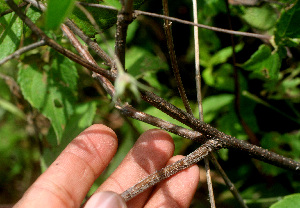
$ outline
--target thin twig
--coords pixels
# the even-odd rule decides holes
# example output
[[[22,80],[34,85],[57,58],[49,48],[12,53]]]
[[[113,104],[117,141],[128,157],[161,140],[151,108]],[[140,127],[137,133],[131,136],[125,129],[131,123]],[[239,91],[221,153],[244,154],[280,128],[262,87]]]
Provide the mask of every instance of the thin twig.
[[[21,48],[10,55],[1,60],[0,61],[0,65],[1,65],[14,58],[18,58],[21,54],[25,53],[38,47],[42,46],[46,44],[45,40],[41,40],[37,42]]]
[[[197,93],[197,100],[199,112],[199,120],[203,122],[204,118],[203,117],[202,94],[201,85],[200,61],[199,56],[200,56],[199,52],[198,27],[194,26],[194,39],[195,59],[195,77]],[[211,208],[215,208],[215,202],[213,189],[211,176],[210,171],[209,160],[206,156],[204,159],[206,174],[209,197]],[[193,14],[194,24],[198,24],[197,4],[197,0],[192,0],[193,4]]]
[[[19,86],[15,80],[11,77],[5,74],[0,73],[0,78],[4,80],[9,88],[12,94],[18,99],[22,99],[22,94]]]
[[[130,188],[125,191],[121,194],[125,201],[128,201],[137,195],[141,193],[147,189],[162,181],[179,172],[195,164],[200,161],[213,151],[215,151],[220,148],[219,144],[215,141],[211,140],[209,140],[202,145],[194,151],[182,159],[177,161],[174,163],[165,167],[146,177],[142,180]]]
[[[170,59],[173,71],[176,81],[179,92],[184,105],[186,110],[189,114],[193,115],[192,109],[191,108],[182,83],[176,56],[173,42],[173,38],[171,28],[171,23],[167,20],[165,18],[164,23],[164,28],[166,36],[168,49],[170,57]],[[169,15],[168,8],[168,0],[163,0],[163,12],[165,16],[168,16]]]
[[[100,47],[97,43],[92,40],[79,29],[75,23],[68,19],[65,22],[66,25],[77,35],[94,51],[97,55],[105,61],[108,66],[112,66],[113,65],[113,61],[111,57],[101,48]]]
[[[204,159],[206,175],[208,189],[209,195],[209,199],[211,207],[211,208],[215,208],[216,207],[215,202],[213,188],[211,175],[211,171],[209,163],[209,159],[210,158],[206,157]],[[212,154],[211,152],[210,155]]]
[[[105,61],[108,66],[112,66],[113,60],[109,57],[105,51],[101,49],[99,45],[95,42],[93,41],[78,28],[78,26],[69,19],[66,19],[65,24],[77,35],[94,51],[97,55]],[[26,1],[42,11],[44,11],[46,10],[46,6],[42,3],[35,0],[24,0]]]
[[[187,129],[169,122],[145,113],[140,111],[139,111],[128,104],[120,105],[121,104],[117,105],[116,104],[116,108],[121,111],[122,114],[124,115],[132,118],[152,125],[185,138],[190,139],[190,140],[202,143],[206,142],[206,138],[200,133],[196,131]]]
[[[95,65],[97,65],[97,63],[91,55],[79,41],[70,29],[66,25],[62,24],[61,28],[67,36],[72,44],[79,53],[80,55],[86,59],[91,63]],[[102,86],[111,97],[113,97],[115,92],[114,88],[110,81],[106,78],[94,72],[92,72],[92,77],[96,79],[100,82]]]
[[[209,157],[210,160],[214,165],[224,180],[224,181],[227,186],[239,203],[243,208],[248,208],[248,207],[243,199],[239,193],[235,186],[228,177],[224,170],[222,168],[217,160],[212,153]]]
[[[89,69],[90,70],[100,74],[103,75],[109,79],[113,81],[115,79],[115,75],[113,74],[109,71],[102,68],[97,65],[92,64],[86,60],[77,55],[70,51],[64,48],[60,45],[56,43],[53,39],[50,38],[39,28],[24,14],[12,0],[5,0],[10,7],[20,18],[35,34],[45,41],[47,45],[48,45],[60,53],[64,55],[73,61]]]
[[[157,18],[169,20],[173,22],[176,22],[193,26],[218,32],[226,33],[230,34],[243,36],[269,40],[272,37],[268,35],[263,35],[259,34],[246,32],[236,31],[220,28],[206,25],[202,24],[196,24],[192,22],[185,20],[180,19],[159,14],[152,13],[138,10],[133,10],[133,14],[136,16],[141,15],[149,16]],[[116,8],[102,5],[99,4],[85,3],[86,6],[90,6],[94,7],[110,9],[113,10],[117,10]]]
[[[267,150],[252,144],[247,143],[232,136],[228,135],[205,123],[197,119],[184,111],[180,109],[151,92],[144,91],[142,94],[142,99],[154,106],[165,113],[186,125],[199,132],[203,134],[208,139],[213,138],[218,140],[223,143],[225,148],[234,149],[246,153],[250,156],[270,164],[300,173],[300,163],[291,159]],[[204,141],[201,139],[200,143]]]
[[[0,17],[5,16],[5,15],[10,13],[14,11],[10,9],[9,9],[5,11],[4,10],[1,14],[0,12]],[[25,6],[29,3],[23,2],[17,6],[20,7],[20,8]]]
[[[187,129],[181,127],[178,129],[174,127],[173,129],[174,125],[170,126],[165,126],[165,129],[169,131],[189,138],[194,136],[194,140],[201,138],[200,142],[204,143],[203,142],[203,136],[204,136],[208,139],[214,140],[221,148],[224,144],[224,148],[225,147],[237,149],[249,153],[253,157],[272,164],[289,169],[299,172],[300,168],[300,164],[294,161],[284,157],[268,151],[254,145],[248,144],[233,137],[223,134],[225,133],[220,132],[207,124],[203,123],[191,116],[185,112],[178,109],[174,111],[172,109],[166,110],[165,107],[173,107],[168,102],[166,106],[165,103],[159,104],[155,103],[157,101],[162,98],[156,99],[152,101],[158,106],[158,108],[171,112],[168,113],[178,116],[178,120],[184,123],[190,123],[191,127],[197,130],[197,131],[188,130],[189,134],[186,134]],[[150,118],[145,114],[138,112],[135,116],[146,121]],[[103,73],[107,78],[114,78],[112,75]],[[34,27],[30,28],[37,31],[37,35],[40,35],[39,31]],[[148,100],[151,99],[150,96],[146,96]],[[11,0],[5,0],[12,4]],[[25,21],[23,16],[23,20],[27,24],[29,23]],[[128,112],[128,109],[122,110]],[[200,132],[204,132],[203,135],[199,133]],[[15,12],[20,16],[20,11],[19,13]],[[159,121],[156,125],[160,125]],[[87,68],[91,70],[91,68]],[[15,7],[12,8],[15,9]],[[50,46],[53,47],[53,45]]]
[[[234,88],[235,98],[234,102],[235,110],[237,116],[244,130],[248,136],[249,138],[249,140],[252,144],[259,145],[259,141],[254,133],[248,125],[243,118],[241,114],[241,110],[240,106],[241,98],[240,86],[239,79],[239,73],[236,65],[236,59],[235,44],[233,35],[231,33],[230,37],[232,46],[232,57],[234,73]],[[232,26],[230,12],[228,0],[223,0],[225,1],[228,19],[229,25],[229,29],[232,29]]]

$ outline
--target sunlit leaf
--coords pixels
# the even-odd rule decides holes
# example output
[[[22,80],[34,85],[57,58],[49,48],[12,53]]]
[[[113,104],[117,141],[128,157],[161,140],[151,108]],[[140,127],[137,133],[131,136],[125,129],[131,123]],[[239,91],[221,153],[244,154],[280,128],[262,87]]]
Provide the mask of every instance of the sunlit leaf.
[[[298,193],[294,194],[292,194],[284,197],[283,199],[276,203],[271,206],[270,208],[298,208],[300,204],[300,194]]]
[[[0,18],[0,60],[4,58],[12,53],[18,48],[23,30],[23,23],[14,13],[10,13]]]
[[[261,7],[249,7],[244,10],[244,15],[243,13],[242,17],[248,24],[257,29],[264,30],[268,30],[273,27],[276,23],[277,19],[277,16],[273,9],[274,8],[269,5],[265,5]]]
[[[73,8],[75,0],[48,0],[48,6],[46,12],[46,27],[49,29],[53,29],[53,30],[57,29],[64,20],[71,12]]]
[[[4,0],[1,0],[0,3],[0,13],[1,13],[11,8],[9,8],[9,7]],[[16,5],[17,4],[19,4],[23,1],[21,0],[15,0]]]
[[[277,30],[276,32],[278,36],[283,37],[296,38],[300,38],[300,30],[299,26],[300,18],[300,1],[298,0],[297,0],[293,6],[287,10],[282,13],[280,18],[277,24]]]
[[[58,144],[61,139],[67,120],[73,112],[73,104],[76,99],[74,94],[72,90],[74,90],[76,86],[77,74],[76,69],[74,63],[68,59],[60,57],[62,58],[58,57],[53,63],[50,70],[46,70],[38,67],[37,65],[33,64],[29,66],[23,66],[24,68],[19,71],[19,75],[18,79],[22,92],[24,96],[30,103],[34,107],[38,109],[44,115],[50,120],[56,134]]]
[[[221,109],[222,111],[225,107],[227,105],[233,102],[234,96],[233,94],[219,94],[221,95],[216,95],[204,98],[203,103],[202,103],[204,111],[203,114],[205,122],[210,123],[220,112]]]
[[[85,7],[90,14],[92,15],[100,29],[104,30],[109,28],[113,26],[117,21],[117,17],[118,11],[101,8],[89,7]],[[75,7],[73,12],[71,16],[70,17],[83,31],[83,32],[89,36],[94,36],[97,32],[94,27],[84,13],[79,9]],[[115,8],[120,9],[121,7],[119,0],[104,0],[99,2],[98,0],[82,0],[80,1],[85,2],[97,4],[102,4],[115,7]],[[135,9],[139,8],[140,6],[144,1],[145,0],[134,0],[133,5]]]
[[[139,78],[144,76],[145,74],[154,73],[159,70],[163,70],[168,69],[168,67],[167,63],[163,61],[158,57],[151,53],[145,49],[137,47],[132,47],[126,54],[126,68],[131,75]]]
[[[278,54],[276,53],[272,53],[272,52],[269,46],[265,45],[261,45],[257,51],[251,56],[249,60],[242,65],[242,66],[245,70],[252,71],[252,75],[255,77],[268,80],[274,80],[278,79],[279,71],[279,69],[281,65],[281,61]]]

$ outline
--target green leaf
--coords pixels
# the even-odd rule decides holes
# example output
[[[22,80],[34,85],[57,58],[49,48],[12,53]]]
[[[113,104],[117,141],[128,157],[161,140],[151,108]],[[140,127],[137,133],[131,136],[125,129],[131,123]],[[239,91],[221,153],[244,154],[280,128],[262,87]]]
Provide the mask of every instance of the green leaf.
[[[53,62],[50,70],[45,70],[46,65],[42,71],[37,65],[33,64],[29,66],[24,66],[19,72],[18,82],[24,96],[32,106],[36,108],[50,120],[56,134],[58,144],[60,142],[67,120],[73,112],[73,106],[76,99],[75,93],[72,91],[76,88],[77,72],[74,63],[67,59],[59,55]]]
[[[264,5],[260,7],[251,7],[245,8],[244,13],[242,16],[242,17],[248,24],[257,29],[262,30],[267,30],[271,29],[276,23],[277,19],[276,11],[275,13],[274,8],[267,4]]]
[[[51,134],[51,129],[50,131],[47,138],[51,146],[50,148],[45,148],[42,160],[43,168],[44,171],[58,156],[73,139],[78,135],[85,129],[91,125],[95,116],[97,107],[97,103],[93,101],[89,102],[78,105],[75,107],[73,115],[68,118],[65,130],[62,136],[61,143],[57,144],[55,135]]]
[[[220,110],[224,109],[224,107],[230,104],[234,99],[234,95],[232,94],[219,94],[221,95],[216,95],[204,98],[203,103],[202,103],[204,111],[203,114],[204,119],[206,123],[210,123],[220,112]]]
[[[126,68],[131,75],[137,78],[142,78],[145,74],[154,73],[162,69],[164,70],[169,68],[168,67],[167,63],[163,62],[160,58],[151,53],[145,49],[138,47],[131,47],[126,54]]]
[[[248,135],[247,135],[238,118],[236,114],[235,108],[233,102],[231,102],[230,105],[225,106],[226,108],[223,107],[222,111],[218,114],[220,115],[216,121],[216,128],[225,133],[236,137],[241,140],[245,140],[248,139]],[[241,115],[243,119],[252,131],[255,133],[259,131],[256,120],[256,117],[254,111],[256,104],[256,103],[244,97],[241,97],[240,103],[241,109]]]
[[[264,136],[261,141],[261,143],[262,147],[278,153],[295,159],[300,158],[300,131],[296,131],[291,133],[281,134],[274,132],[269,133],[264,135]]]
[[[233,53],[232,46],[231,46],[224,48],[220,50],[216,53],[210,58],[208,64],[206,65],[211,66],[217,65],[223,63],[224,63],[231,57]],[[243,49],[244,44],[238,44],[237,46],[236,44],[235,51],[236,53]]]
[[[73,8],[75,0],[48,0],[48,6],[46,12],[46,28],[54,30],[57,29],[64,20],[71,12]]]
[[[169,122],[176,125],[186,128],[188,128],[187,126],[176,120],[172,118],[163,112],[156,108],[152,106],[143,111],[148,114]],[[178,154],[182,154],[186,149],[192,142],[191,140],[185,139],[179,136],[172,133],[170,133],[173,139],[175,144],[175,148],[174,155]],[[140,122],[136,120],[132,120],[136,127],[139,127],[139,132],[143,133],[147,130],[152,129],[157,127],[151,125],[146,123]],[[176,99],[176,97],[169,101],[171,103],[176,106],[182,109],[185,108],[181,99],[177,97]],[[193,103],[190,103],[192,109],[198,109],[197,106],[193,105]],[[194,110],[196,116],[196,111],[198,110]]]
[[[261,45],[257,51],[252,55],[248,61],[244,63],[241,67],[245,69],[245,70],[252,71],[252,76],[263,79],[270,80],[276,80],[278,79],[279,71],[281,65],[281,61],[279,55],[276,53],[272,53],[271,48],[266,45]]]
[[[277,29],[276,33],[279,37],[300,38],[300,29],[299,25],[300,19],[300,1],[298,0],[297,0],[293,6],[287,10],[282,13],[280,18],[277,24]]]
[[[117,14],[118,12],[114,10],[110,10],[101,8],[90,7],[86,7],[87,11],[92,15],[98,25],[100,29],[104,29],[104,30],[109,28],[115,24],[117,20]],[[91,37],[95,35],[97,32],[93,25],[91,24],[89,20],[86,16],[80,9],[75,7],[71,16],[70,17],[71,20],[75,22],[82,31],[87,35]],[[87,0],[83,2],[85,2],[98,4],[99,2],[96,0]]]
[[[118,11],[101,8],[89,7],[85,7],[88,11],[92,15],[99,27],[99,28],[104,30],[109,28],[113,26],[117,21],[117,17]],[[70,17],[81,29],[85,34],[91,37],[95,36],[97,32],[84,13],[79,9],[75,7],[71,16]],[[100,0],[80,0],[83,2],[93,3],[98,4],[102,4],[115,7],[120,10],[121,6],[119,0],[104,0],[100,2],[98,1]],[[133,4],[134,8],[134,9],[138,9],[140,6],[144,1],[145,0],[134,0]]]
[[[1,0],[0,3],[0,13],[1,13],[11,8],[9,8],[9,7],[4,0]],[[15,0],[13,1],[17,4],[19,4],[23,1],[21,0]]]
[[[233,90],[233,80],[231,79],[233,71],[232,66],[225,62],[232,56],[233,51],[231,46],[222,49],[217,52],[206,61],[200,61],[201,65],[205,67],[205,68],[202,74],[204,80],[207,85],[218,88],[218,87],[231,91]],[[235,49],[237,53],[238,52],[243,48],[243,44],[238,44]],[[217,65],[221,65],[222,66],[217,66]],[[232,80],[229,82],[227,81]],[[225,84],[223,83],[226,82]]]
[[[0,60],[1,60],[15,51],[19,45],[21,36],[23,31],[23,23],[14,13],[10,13],[0,18]]]
[[[292,194],[284,197],[283,199],[276,203],[270,206],[272,207],[269,208],[298,208],[300,204],[300,194],[298,193],[294,194]]]
[[[36,23],[39,18],[41,17],[42,13],[41,11],[34,7],[29,7],[27,11],[26,10],[26,15],[30,18],[33,23]],[[24,33],[28,30],[29,30],[28,26],[26,25],[25,24]]]
[[[69,59],[64,57],[65,56],[58,55],[53,61],[51,71],[49,71],[53,73],[51,78],[55,79],[56,82],[60,82],[60,84],[69,88],[74,91],[78,90],[77,89],[77,81],[78,77],[77,70],[75,66],[74,62]]]
[[[156,74],[158,71],[167,70],[168,68],[168,64],[155,55],[144,49],[139,47],[132,47],[127,51],[126,56],[126,69],[128,69],[128,73],[138,79],[141,78],[148,83],[153,87],[156,89],[160,89],[162,88],[162,84],[157,80]]]

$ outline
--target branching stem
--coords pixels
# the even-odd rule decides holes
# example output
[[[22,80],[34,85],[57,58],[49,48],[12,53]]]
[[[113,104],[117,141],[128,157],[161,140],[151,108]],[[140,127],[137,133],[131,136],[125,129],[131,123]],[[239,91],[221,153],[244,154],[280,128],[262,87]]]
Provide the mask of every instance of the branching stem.
[[[137,110],[128,104],[120,104],[120,102],[116,102],[116,108],[120,110],[124,115],[156,126],[178,135],[201,143],[202,144],[198,149],[181,160],[157,172],[152,176],[150,175],[151,180],[147,182],[150,186],[158,181],[170,176],[195,163],[207,156],[211,152],[221,148],[226,148],[235,149],[248,154],[252,157],[268,163],[300,173],[300,163],[287,158],[254,145],[244,142],[226,134],[195,118],[191,114],[181,110],[151,92],[143,91],[141,93],[143,99],[172,117],[193,129],[191,130],[178,126]],[[51,39],[24,14],[12,0],[5,0],[11,8],[35,34],[41,38],[45,43],[65,56],[92,71],[96,74],[97,78],[102,84],[110,95],[114,96],[114,88],[108,80],[115,81],[116,75],[107,70],[100,68],[96,63],[89,55],[89,53],[85,54],[84,49],[80,49],[79,44],[76,48],[84,58],[81,57],[64,48]],[[127,27],[132,19],[132,1],[125,1],[129,5],[124,4],[118,18],[119,30],[117,28],[117,33],[118,41],[125,43]],[[141,185],[137,185],[122,194],[127,201],[136,194],[140,193],[142,190],[135,188]],[[116,42],[119,48],[115,50],[118,57],[125,57],[125,46]],[[172,21],[179,20],[179,19],[163,16],[163,18]],[[72,40],[73,35],[70,33],[70,40],[75,42],[71,43],[76,46],[76,40]],[[270,38],[256,34],[252,37]],[[200,26],[194,23],[186,23],[198,27]],[[236,31],[230,31],[230,34],[237,34]],[[67,27],[64,31],[70,32]],[[25,0],[29,2],[34,0]],[[124,66],[125,62],[121,62]],[[152,14],[154,17],[156,14]]]
[[[75,62],[89,69],[90,70],[105,76],[106,77],[111,80],[115,80],[115,77],[111,72],[106,70],[102,68],[97,65],[92,64],[86,60],[77,55],[70,51],[64,48],[60,45],[56,43],[53,39],[50,38],[39,28],[24,14],[12,0],[5,0],[10,7],[21,19],[33,32],[43,40],[45,41],[45,43],[60,53],[64,55]]]
[[[256,38],[269,40],[271,37],[272,36],[246,32],[236,31],[230,30],[201,24],[196,23],[185,20],[180,19],[159,14],[152,13],[138,10],[133,10],[133,14],[136,16],[141,15],[149,16],[157,18],[164,19],[168,20],[172,22],[176,22],[193,26],[218,32],[226,33],[230,34],[243,36]],[[84,3],[84,5],[89,6],[101,8],[104,8],[113,10],[117,10],[116,8],[108,6],[97,4],[88,3]]]
[[[220,149],[219,144],[212,140],[209,140],[202,145],[194,151],[182,159],[177,161],[170,165],[166,166],[166,167],[159,170],[148,176],[139,182],[138,183],[121,194],[125,201],[127,201],[131,199],[137,195],[141,193],[147,189],[177,173],[195,164],[200,161],[213,151],[217,150],[219,147]]]

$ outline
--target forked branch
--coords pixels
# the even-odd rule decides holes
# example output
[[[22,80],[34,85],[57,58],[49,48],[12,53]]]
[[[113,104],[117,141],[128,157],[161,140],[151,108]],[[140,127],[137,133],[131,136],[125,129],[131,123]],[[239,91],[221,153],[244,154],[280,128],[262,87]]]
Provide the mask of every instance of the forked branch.
[[[202,145],[194,151],[182,159],[177,161],[172,164],[167,166],[156,172],[148,176],[139,182],[138,183],[121,194],[122,197],[127,201],[131,199],[140,193],[153,186],[159,182],[170,177],[171,176],[191,166],[192,165],[197,163],[203,159],[208,156],[208,154],[219,149],[220,147],[221,149],[220,144],[213,140],[209,140]]]
[[[225,134],[207,124],[198,120],[189,114],[174,106],[158,96],[151,92],[143,91],[142,94],[142,98],[156,107],[166,113],[172,117],[196,130],[196,131],[189,130],[194,136],[200,132],[204,136],[208,139],[212,139],[217,140],[225,146],[222,147],[227,148],[236,149],[246,153],[255,158],[280,167],[288,169],[293,171],[300,172],[300,163],[290,159],[256,146],[237,139],[234,137]],[[80,64],[90,70],[100,74],[110,80],[114,80],[115,76],[108,71],[99,67],[99,66],[90,63],[86,60],[71,52],[62,47],[53,40],[51,39],[32,22],[17,6],[12,0],[6,0],[7,3],[16,13],[31,30],[37,35],[44,39],[48,45],[67,57],[76,62]],[[182,129],[179,131],[176,129],[171,128],[166,130],[177,134],[182,136]],[[191,138],[191,134],[186,134],[188,135],[184,135],[185,138]],[[203,143],[203,139],[201,136],[200,142]]]
[[[176,134],[192,140],[197,141],[203,144],[199,149],[189,155],[181,162],[174,164],[174,168],[172,170],[168,168],[157,172],[156,177],[161,178],[164,172],[166,176],[171,174],[178,169],[186,167],[188,163],[190,166],[205,157],[211,151],[222,148],[228,148],[235,149],[247,153],[251,156],[258,159],[274,165],[295,171],[298,173],[300,172],[300,163],[284,157],[254,145],[245,142],[223,133],[203,122],[198,120],[188,113],[179,109],[153,93],[145,91],[141,92],[141,93],[143,99],[169,115],[192,128],[193,130],[186,129],[184,128],[154,117],[139,111],[127,104],[116,103],[116,107],[125,115],[159,127]],[[88,57],[83,58],[67,50],[48,37],[47,35],[34,24],[31,21],[15,4],[12,0],[5,0],[8,4],[32,31],[42,39],[48,45],[67,57],[103,77],[102,82],[103,85],[108,86],[110,82],[105,82],[105,78],[112,81],[115,79],[115,75],[109,71],[101,68],[92,61],[87,58]],[[128,195],[131,196],[131,191],[130,190],[124,193],[124,198]],[[114,89],[111,84],[109,94],[113,95]],[[132,193],[136,193],[136,188],[132,188]]]
[[[139,15],[143,15],[158,18],[168,20],[172,22],[176,22],[188,25],[194,26],[205,29],[211,30],[217,32],[225,33],[230,34],[242,36],[257,38],[261,39],[268,40],[272,37],[271,36],[254,33],[244,32],[231,30],[215,27],[202,24],[196,23],[190,21],[179,19],[177,18],[164,15],[153,13],[137,10],[133,10],[133,14],[135,17]],[[113,10],[117,10],[116,8],[109,6],[97,4],[81,2],[82,5],[94,7],[103,8]],[[29,0],[25,0],[27,1]]]

